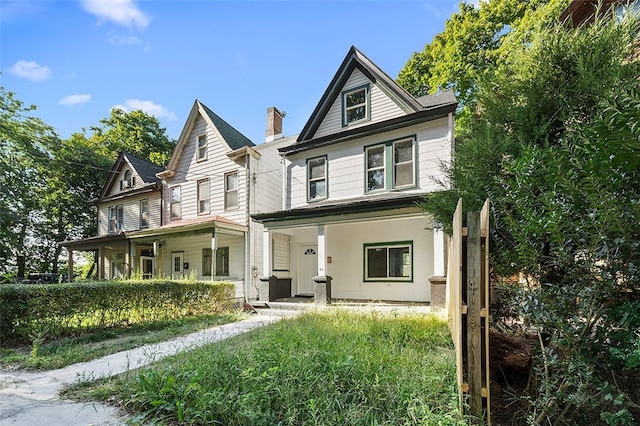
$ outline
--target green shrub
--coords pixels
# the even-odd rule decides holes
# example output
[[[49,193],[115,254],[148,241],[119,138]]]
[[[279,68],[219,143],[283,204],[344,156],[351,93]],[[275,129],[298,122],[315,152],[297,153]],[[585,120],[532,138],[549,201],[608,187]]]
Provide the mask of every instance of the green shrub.
[[[37,335],[43,338],[42,332],[46,329],[46,337],[60,337],[76,335],[92,330],[123,326],[138,323],[150,322],[187,316],[220,312],[228,309],[233,302],[234,292],[233,284],[228,282],[182,282],[154,280],[112,281],[81,283],[47,284],[17,284],[0,286],[0,338],[16,341],[30,341],[30,336]]]

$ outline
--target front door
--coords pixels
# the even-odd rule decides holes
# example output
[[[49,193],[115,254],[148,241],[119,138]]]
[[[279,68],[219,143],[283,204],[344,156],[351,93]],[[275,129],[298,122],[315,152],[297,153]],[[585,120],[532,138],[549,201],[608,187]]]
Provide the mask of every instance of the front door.
[[[179,279],[183,278],[184,270],[183,266],[184,254],[183,252],[172,252],[172,279]]]
[[[153,278],[153,265],[154,257],[142,256],[140,258],[140,269],[142,276],[143,279],[148,279]]]
[[[299,260],[298,283],[298,294],[305,295],[314,295],[313,277],[317,276],[318,270],[317,248],[317,244],[304,244],[299,246]]]

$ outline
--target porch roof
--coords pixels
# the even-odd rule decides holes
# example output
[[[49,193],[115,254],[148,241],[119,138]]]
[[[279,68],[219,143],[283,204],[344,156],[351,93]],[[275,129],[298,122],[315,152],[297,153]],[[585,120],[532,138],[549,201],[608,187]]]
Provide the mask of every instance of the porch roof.
[[[73,249],[82,251],[85,250],[96,250],[109,244],[123,243],[127,240],[125,233],[123,232],[118,234],[113,234],[101,236],[97,236],[76,240],[67,240],[58,242],[59,245],[68,249]]]
[[[325,216],[330,216],[371,212],[380,212],[386,210],[394,210],[412,207],[418,207],[418,203],[424,200],[426,193],[384,193],[340,200],[328,200],[310,204],[296,208],[265,213],[252,214],[251,216],[255,221],[265,224],[281,222],[291,220],[317,218]]]
[[[180,233],[204,233],[214,229],[222,229],[234,232],[246,232],[248,227],[229,219],[219,215],[213,216],[205,216],[192,219],[182,220],[175,220],[165,225],[155,228],[142,230],[138,231],[128,232],[126,236],[132,239]]]

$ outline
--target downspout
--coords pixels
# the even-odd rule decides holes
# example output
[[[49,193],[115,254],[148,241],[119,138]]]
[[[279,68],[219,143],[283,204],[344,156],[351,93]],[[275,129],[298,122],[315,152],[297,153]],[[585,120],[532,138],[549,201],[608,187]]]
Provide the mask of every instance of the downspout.
[[[286,184],[286,161],[285,157],[281,154],[281,159],[282,169],[281,173],[282,179],[282,197],[281,195],[282,203],[282,210],[286,210],[286,199],[287,195],[286,190],[287,185]]]
[[[246,224],[248,229],[245,233],[245,260],[244,265],[245,269],[244,274],[245,277],[243,285],[243,290],[244,302],[248,302],[250,295],[250,288],[249,284],[251,277],[250,273],[251,265],[251,242],[250,240],[252,235],[251,230],[250,207],[251,195],[251,156],[248,150],[245,156],[245,169],[246,171],[245,176],[246,208],[245,206],[246,214]]]

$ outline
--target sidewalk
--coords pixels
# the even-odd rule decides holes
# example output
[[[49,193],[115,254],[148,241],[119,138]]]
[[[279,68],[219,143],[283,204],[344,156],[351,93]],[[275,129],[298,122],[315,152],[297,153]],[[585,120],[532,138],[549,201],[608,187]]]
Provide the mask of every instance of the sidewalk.
[[[277,321],[281,317],[257,314],[241,321],[220,326],[176,338],[162,343],[152,344],[114,354],[92,361],[74,364],[61,369],[41,372],[8,371],[0,370],[0,426],[74,426],[89,425],[114,426],[126,423],[126,419],[116,408],[100,403],[80,403],[59,399],[58,392],[64,387],[78,380],[89,379],[93,380],[114,375],[145,366],[164,357],[237,335]]]

